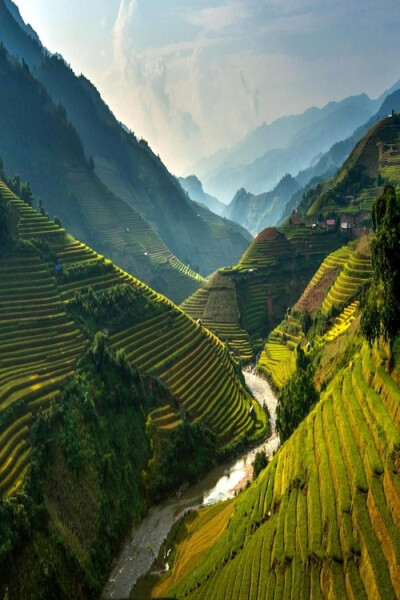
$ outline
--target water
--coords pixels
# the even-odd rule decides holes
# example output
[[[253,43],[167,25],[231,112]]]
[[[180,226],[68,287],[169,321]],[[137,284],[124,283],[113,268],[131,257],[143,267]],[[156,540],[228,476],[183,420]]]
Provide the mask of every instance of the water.
[[[126,542],[109,577],[108,581],[102,592],[102,599],[107,600],[120,600],[128,598],[131,591],[138,578],[149,571],[157,555],[173,524],[183,516],[188,511],[201,506],[208,506],[217,502],[231,498],[252,478],[252,466],[256,452],[262,448],[266,450],[267,455],[271,456],[278,447],[279,439],[275,431],[276,399],[268,383],[253,373],[244,372],[245,379],[247,384],[260,404],[267,404],[271,417],[272,434],[267,441],[246,452],[240,457],[224,465],[220,465],[214,469],[202,480],[182,493],[180,497],[171,498],[151,508],[141,523],[133,527],[129,538]]]

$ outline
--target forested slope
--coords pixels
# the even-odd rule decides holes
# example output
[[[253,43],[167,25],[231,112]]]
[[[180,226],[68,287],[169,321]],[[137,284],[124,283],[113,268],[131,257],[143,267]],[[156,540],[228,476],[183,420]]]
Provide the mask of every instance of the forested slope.
[[[220,341],[171,302],[69,235],[64,229],[17,197],[4,182],[0,182],[0,495],[0,598],[54,597],[67,599],[97,597],[112,558],[132,520],[141,518],[148,504],[186,483],[190,483],[237,447],[264,434],[267,418],[245,387],[241,373]],[[189,439],[195,448],[195,455],[187,453]]]

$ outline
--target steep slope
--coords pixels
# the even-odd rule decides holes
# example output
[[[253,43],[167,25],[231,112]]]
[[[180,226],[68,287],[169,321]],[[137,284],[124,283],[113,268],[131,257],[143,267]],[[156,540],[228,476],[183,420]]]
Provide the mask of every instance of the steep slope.
[[[294,174],[307,167],[322,153],[327,151],[334,143],[351,135],[356,128],[366,122],[378,108],[377,103],[363,94],[345,99],[340,102],[331,102],[321,109],[312,108],[300,115],[284,117],[267,126],[263,125],[226,155],[222,154],[221,159],[217,160],[217,166],[213,169],[203,165],[192,169],[200,178],[210,192],[226,201],[233,197],[237,189],[244,188],[254,194],[260,194],[273,188],[286,173]]]
[[[247,245],[249,237],[232,229],[229,224],[221,219],[215,225],[215,217],[207,221],[207,214],[200,219],[196,207],[183,191],[181,187],[144,140],[139,140],[116,120],[96,89],[84,76],[77,77],[60,56],[49,56],[35,40],[14,20],[4,4],[4,0],[0,0],[0,39],[13,55],[25,60],[35,76],[44,86],[55,103],[61,103],[65,108],[70,122],[76,130],[81,140],[86,157],[91,159],[96,174],[111,191],[139,213],[156,231],[163,241],[181,261],[197,266],[204,276],[224,265],[237,261]],[[34,191],[43,195],[47,205],[54,195],[53,190],[43,183],[40,189]],[[28,168],[22,152],[19,158],[18,171],[22,173]]]
[[[238,358],[245,360],[249,359],[248,346],[243,345],[245,331],[249,337],[254,352],[261,350],[265,336],[283,317],[287,308],[296,301],[312,275],[324,257],[342,244],[342,239],[333,232],[318,231],[302,226],[287,226],[279,229],[267,228],[258,235],[235,267],[221,270],[193,295],[182,304],[182,308],[192,316],[204,320],[208,327],[225,341]],[[208,310],[216,303],[220,308],[218,312]],[[221,286],[230,292],[221,295]],[[230,324],[222,330],[221,323]]]
[[[178,179],[182,187],[188,194],[191,199],[200,204],[203,204],[213,212],[221,216],[225,208],[225,204],[204,191],[201,181],[195,175],[191,175],[186,177],[179,177]]]
[[[237,499],[215,506],[212,517],[222,525],[207,539],[209,515],[201,510],[193,517],[184,520],[175,536],[169,572],[147,580],[152,589],[151,597],[256,599],[260,598],[381,599],[399,598],[400,582],[398,567],[400,556],[400,419],[399,356],[382,340],[371,348],[364,340],[359,327],[358,302],[351,301],[368,276],[369,244],[365,237],[359,243],[334,253],[324,261],[297,305],[309,310],[313,291],[322,286],[327,291],[324,275],[330,270],[335,272],[338,306],[346,306],[321,338],[313,324],[306,335],[311,342],[309,354],[315,368],[314,377],[319,389],[324,390],[316,406],[281,447],[268,466]],[[305,321],[300,313],[293,312],[286,321],[297,330],[297,343],[302,341],[297,326]],[[312,307],[326,312],[325,301],[334,296],[321,294]]]
[[[360,214],[364,211],[370,211],[375,198],[382,192],[384,182],[388,182],[398,185],[400,181],[398,166],[400,162],[400,119],[398,114],[394,113],[375,124],[358,143],[344,163],[338,174],[330,181],[325,182],[322,188],[312,195],[299,205],[299,211],[306,214],[310,221],[319,215],[338,215],[342,213],[351,215]]]
[[[298,183],[289,175],[285,175],[274,189],[273,191],[257,195],[251,194],[242,189],[239,190],[231,202],[225,209],[223,215],[241,224],[251,232],[255,234],[270,226],[274,226],[280,217],[285,206],[299,187]]]
[[[293,308],[284,319],[270,334],[258,361],[257,370],[268,378],[276,389],[281,389],[295,372],[298,347],[306,348],[309,341],[308,328],[322,347],[327,342],[331,342],[346,332],[358,314],[359,300],[366,283],[370,280],[372,271],[370,246],[368,237],[364,237],[359,241],[354,241],[332,253],[323,261]],[[321,331],[316,335],[315,328],[317,323]]]
[[[197,561],[194,546],[187,545],[186,557],[191,569],[183,569],[175,582],[172,574],[181,567],[179,563],[173,566],[171,579],[166,579],[153,593],[152,597],[171,595],[177,598],[286,598],[397,599],[400,584],[398,566],[400,555],[400,480],[398,468],[400,446],[399,427],[400,390],[382,365],[382,357],[364,346],[352,363],[337,375],[316,407],[277,454],[255,483],[234,502],[233,514],[223,532],[213,539],[212,548],[206,546]],[[193,522],[190,530],[197,530]]]
[[[204,279],[177,259],[140,215],[111,192],[97,177],[86,160],[81,144],[76,132],[68,122],[63,108],[54,105],[42,86],[31,76],[27,68],[21,66],[1,48],[0,53],[0,75],[2,83],[0,94],[0,130],[1,134],[0,153],[4,160],[8,171],[20,174],[23,179],[28,178],[34,191],[45,198],[45,208],[51,215],[57,215],[71,232],[114,260],[118,264],[178,302],[182,300],[196,289]]]
[[[58,401],[58,393],[68,377],[74,373],[77,360],[84,352],[97,330],[104,330],[111,348],[124,351],[126,360],[141,373],[158,377],[171,392],[170,399],[153,418],[159,432],[170,432],[185,420],[205,423],[216,434],[219,447],[234,444],[242,438],[260,435],[265,427],[265,419],[238,376],[237,367],[216,337],[196,323],[168,300],[71,237],[64,230],[16,197],[4,183],[0,182],[0,201],[2,233],[8,228],[8,241],[2,241],[0,260],[1,277],[0,294],[1,323],[0,334],[2,349],[0,364],[0,435],[2,441],[0,463],[0,488],[2,496],[12,496],[21,486],[29,465],[30,442],[30,425],[39,410],[45,410]],[[257,416],[255,420],[249,410],[253,405]]]

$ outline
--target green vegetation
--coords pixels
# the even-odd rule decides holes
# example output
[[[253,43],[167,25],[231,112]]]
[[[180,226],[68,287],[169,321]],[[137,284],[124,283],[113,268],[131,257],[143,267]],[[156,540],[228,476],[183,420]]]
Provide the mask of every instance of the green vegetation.
[[[372,283],[367,292],[361,321],[363,333],[370,343],[382,336],[387,341],[392,341],[400,328],[400,276],[398,265],[400,250],[400,199],[396,197],[395,189],[390,185],[386,185],[383,194],[375,201],[372,212],[372,220],[376,238],[371,243],[373,271]]]
[[[400,481],[398,468],[394,466],[399,456],[399,412],[393,413],[393,396],[399,408],[400,391],[388,374],[384,380],[378,375],[381,358],[365,344],[344,370],[339,371],[309,415],[299,426],[249,488],[237,498],[229,525],[213,542],[212,549],[198,557],[185,545],[185,559],[191,566],[189,571],[181,571],[183,546],[187,543],[186,535],[179,541],[171,571],[159,577],[159,582],[153,586],[152,597],[202,598],[223,597],[256,599],[260,596],[270,598],[365,598],[370,597],[395,600],[399,586],[398,563],[400,555]],[[200,520],[203,516],[201,510],[198,516],[190,525],[201,533]]]
[[[173,430],[168,438],[157,449],[157,443],[154,457],[156,466],[149,475],[148,482],[153,499],[158,500],[168,492],[175,490],[182,484],[192,484],[214,466],[216,458],[216,435],[201,423],[191,424],[185,421]],[[148,424],[148,430],[152,428]]]
[[[253,468],[253,480],[257,478],[261,471],[268,466],[269,462],[268,458],[264,449],[263,449],[256,452],[255,458],[252,464]]]
[[[12,232],[3,245],[0,260],[0,305],[3,317],[0,327],[0,344],[3,351],[0,367],[0,421],[2,448],[0,455],[0,494],[5,497],[14,495],[21,487],[29,468],[30,452],[30,426],[38,412],[52,409],[65,380],[75,372],[77,362],[98,330],[102,330],[122,362],[159,377],[173,393],[173,401],[151,408],[156,428],[161,436],[168,435],[185,420],[203,423],[217,436],[218,447],[231,446],[262,436],[266,426],[266,416],[251,397],[238,376],[239,370],[222,344],[205,329],[196,324],[170,302],[118,268],[86,246],[70,238],[65,231],[16,197],[4,184],[0,182],[1,202],[6,226]],[[33,230],[35,238],[28,237]]]
[[[10,500],[0,502],[2,538],[0,561],[0,589],[2,597],[45,598],[64,598],[97,597],[111,560],[119,546],[120,540],[132,520],[140,518],[146,507],[146,490],[142,481],[142,474],[151,455],[150,445],[146,435],[143,408],[169,396],[163,385],[122,366],[120,359],[108,351],[103,350],[97,340],[91,351],[87,354],[81,370],[66,383],[52,412],[47,415],[40,414],[32,430],[32,455],[29,475],[22,490]]]
[[[277,411],[276,428],[282,443],[286,441],[310,411],[318,399],[318,394],[314,386],[312,368],[306,356],[299,347],[296,367],[296,371],[279,393]]]
[[[94,292],[92,287],[89,287],[86,294],[79,290],[75,294],[74,298],[67,302],[66,308],[86,332],[91,335],[104,327],[111,335],[128,327],[155,316],[163,312],[163,306],[150,301],[143,293],[139,286],[135,287],[127,284],[117,284],[105,290]],[[98,275],[98,269],[94,269],[94,274]],[[83,272],[88,272],[86,267]],[[115,267],[111,264],[111,270]]]
[[[228,342],[231,351],[237,359],[247,363],[262,347],[266,331],[270,331],[281,321],[288,307],[295,302],[321,261],[341,244],[340,238],[333,232],[318,232],[309,227],[299,226],[286,226],[278,229],[268,228],[259,234],[244,254],[238,265],[218,271],[208,282],[182,304],[182,308],[194,318],[199,319],[222,340]],[[270,359],[275,360],[272,352]]]

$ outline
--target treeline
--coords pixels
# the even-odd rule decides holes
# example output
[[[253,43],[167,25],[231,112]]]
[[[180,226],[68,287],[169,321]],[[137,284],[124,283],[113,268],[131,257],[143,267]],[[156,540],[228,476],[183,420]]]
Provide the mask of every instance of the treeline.
[[[152,302],[146,298],[142,291],[128,284],[118,284],[106,290],[95,292],[90,286],[86,293],[76,292],[75,297],[66,304],[67,309],[85,331],[92,337],[96,331],[103,330],[113,333],[142,321],[163,312],[165,308],[159,303]],[[106,261],[103,266],[99,264],[99,269],[109,269]]]
[[[80,370],[65,386],[60,396],[54,398],[52,410],[45,415],[40,413],[32,430],[32,448],[31,467],[21,492],[11,499],[0,501],[0,598],[23,598],[27,600],[71,600],[81,598],[98,598],[110,564],[131,522],[140,519],[146,510],[149,494],[143,477],[152,454],[150,442],[146,432],[146,411],[158,402],[171,402],[170,394],[163,384],[132,369],[122,353],[116,354],[107,348],[105,337],[99,333],[82,363]]]

